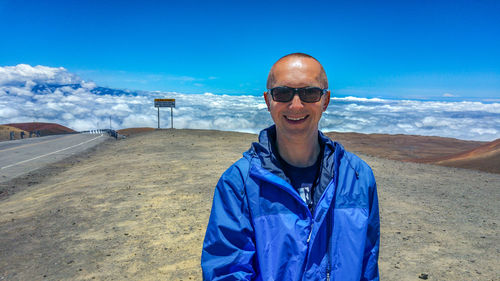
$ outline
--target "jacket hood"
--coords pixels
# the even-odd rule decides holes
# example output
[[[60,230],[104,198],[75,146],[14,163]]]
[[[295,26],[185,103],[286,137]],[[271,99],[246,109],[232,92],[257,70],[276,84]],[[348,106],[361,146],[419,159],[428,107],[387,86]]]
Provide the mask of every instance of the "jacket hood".
[[[318,157],[321,157],[320,172],[314,186],[313,197],[313,210],[327,186],[335,175],[335,171],[344,153],[343,147],[338,143],[331,140],[320,131],[318,131],[318,138],[322,154]],[[263,168],[276,175],[282,178],[290,184],[290,181],[283,171],[283,165],[281,162],[276,144],[276,129],[275,125],[273,125],[261,131],[259,135],[259,141],[252,143],[251,147],[247,152],[250,156],[258,158]],[[332,162],[332,157],[334,158]]]

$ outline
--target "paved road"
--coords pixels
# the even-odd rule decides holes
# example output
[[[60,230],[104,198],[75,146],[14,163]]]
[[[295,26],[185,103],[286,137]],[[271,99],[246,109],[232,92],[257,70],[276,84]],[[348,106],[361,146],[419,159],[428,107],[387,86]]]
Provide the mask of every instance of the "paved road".
[[[70,135],[57,135],[38,138],[31,138],[19,140],[0,142],[0,182],[4,182],[34,170],[38,169],[47,165],[61,160],[67,157],[81,152],[109,138],[104,134],[72,134]]]

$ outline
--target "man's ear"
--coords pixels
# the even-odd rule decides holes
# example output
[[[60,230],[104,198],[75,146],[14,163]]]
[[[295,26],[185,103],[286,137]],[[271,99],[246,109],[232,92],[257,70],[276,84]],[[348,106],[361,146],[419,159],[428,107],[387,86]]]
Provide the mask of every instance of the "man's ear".
[[[329,104],[330,100],[330,90],[328,90],[326,94],[325,93],[323,108],[323,112],[326,111],[327,108]]]
[[[269,112],[270,110],[270,103],[268,97],[268,93],[266,90],[263,95],[268,109]]]

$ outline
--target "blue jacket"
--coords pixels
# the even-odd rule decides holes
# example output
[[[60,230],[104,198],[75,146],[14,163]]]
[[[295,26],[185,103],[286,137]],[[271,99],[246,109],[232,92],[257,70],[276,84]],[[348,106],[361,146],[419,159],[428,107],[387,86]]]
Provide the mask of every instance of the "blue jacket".
[[[284,280],[288,281],[301,280],[379,280],[378,267],[379,235],[379,214],[376,184],[371,168],[355,155],[348,152],[338,143],[333,142],[319,131],[319,138],[323,153],[320,174],[314,194],[314,212],[312,213],[283,173],[280,162],[274,155],[275,126],[271,126],[260,133],[258,143],[253,143],[250,149],[222,175],[215,189],[211,213],[204,241],[201,262],[204,280]]]

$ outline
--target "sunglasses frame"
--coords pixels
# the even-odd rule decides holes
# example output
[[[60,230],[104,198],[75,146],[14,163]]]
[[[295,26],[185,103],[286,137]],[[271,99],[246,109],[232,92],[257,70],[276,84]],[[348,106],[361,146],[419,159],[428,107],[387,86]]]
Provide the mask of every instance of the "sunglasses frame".
[[[319,87],[312,87],[294,88],[286,86],[277,86],[279,87],[274,87],[270,89],[268,89],[268,93],[272,96],[273,101],[280,102],[288,102],[292,101],[294,97],[298,94],[301,101],[307,103],[314,103],[320,101],[322,96],[327,93],[328,89],[323,89]],[[307,101],[303,100],[302,96],[299,92],[299,90],[305,90],[308,89],[319,89],[321,90],[319,99],[316,101]],[[273,91],[278,88],[284,88],[289,89],[293,91],[293,95],[291,97],[288,101],[276,101],[273,92]],[[303,94],[306,91],[302,91]]]

